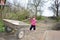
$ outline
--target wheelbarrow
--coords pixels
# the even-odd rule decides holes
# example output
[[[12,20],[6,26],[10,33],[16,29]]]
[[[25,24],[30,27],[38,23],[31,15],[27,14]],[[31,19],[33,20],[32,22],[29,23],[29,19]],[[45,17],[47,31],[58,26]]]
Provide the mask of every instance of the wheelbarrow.
[[[14,20],[4,19],[3,20],[3,21],[5,25],[5,31],[9,33],[13,31],[11,30],[15,30],[14,35],[15,33],[16,37],[20,39],[24,37],[25,32],[25,28],[29,27],[30,25],[21,21]]]

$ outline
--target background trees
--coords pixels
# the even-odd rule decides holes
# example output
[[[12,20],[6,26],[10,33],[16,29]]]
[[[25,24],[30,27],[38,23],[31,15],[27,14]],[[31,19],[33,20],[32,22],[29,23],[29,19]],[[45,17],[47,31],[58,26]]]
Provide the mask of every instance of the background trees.
[[[3,18],[11,19],[20,20],[24,20],[26,16],[29,16],[29,11],[20,5],[20,2],[17,2],[17,0],[13,0],[13,3],[12,3],[8,1],[6,3],[7,6],[4,6],[4,10],[2,10],[3,14]]]
[[[43,6],[43,1],[41,0],[29,0],[28,4],[28,8],[33,12],[33,16],[34,14],[37,18],[37,13],[40,12],[41,12],[41,6]]]
[[[60,1],[58,0],[54,0],[54,3],[48,8],[53,11],[54,15],[55,17],[56,15],[56,20],[59,21],[59,15],[60,11],[59,13],[60,9],[59,10],[60,6]],[[53,1],[52,0],[52,2],[53,2]]]

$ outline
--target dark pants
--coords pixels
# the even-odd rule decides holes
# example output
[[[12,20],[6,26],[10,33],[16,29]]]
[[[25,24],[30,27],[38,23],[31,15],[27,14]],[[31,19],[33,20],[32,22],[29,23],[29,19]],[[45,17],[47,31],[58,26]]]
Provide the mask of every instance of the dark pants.
[[[31,25],[30,29],[31,31],[33,27],[33,30],[36,30],[36,26],[35,25]]]

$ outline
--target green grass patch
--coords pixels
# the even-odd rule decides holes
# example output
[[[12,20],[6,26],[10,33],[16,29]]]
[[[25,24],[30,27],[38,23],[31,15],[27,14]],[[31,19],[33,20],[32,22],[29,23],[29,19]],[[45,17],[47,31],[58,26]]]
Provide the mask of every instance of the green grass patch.
[[[0,20],[0,32],[5,32],[5,29],[4,24],[2,20]]]
[[[37,16],[37,20],[45,20],[45,17],[41,16]]]

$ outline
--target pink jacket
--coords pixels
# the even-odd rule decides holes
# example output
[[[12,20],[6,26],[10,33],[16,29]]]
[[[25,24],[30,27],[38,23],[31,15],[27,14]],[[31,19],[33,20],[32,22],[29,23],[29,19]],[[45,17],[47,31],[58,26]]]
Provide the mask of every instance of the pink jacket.
[[[34,18],[32,19],[31,19],[30,23],[31,21],[31,25],[36,25],[36,19]]]

